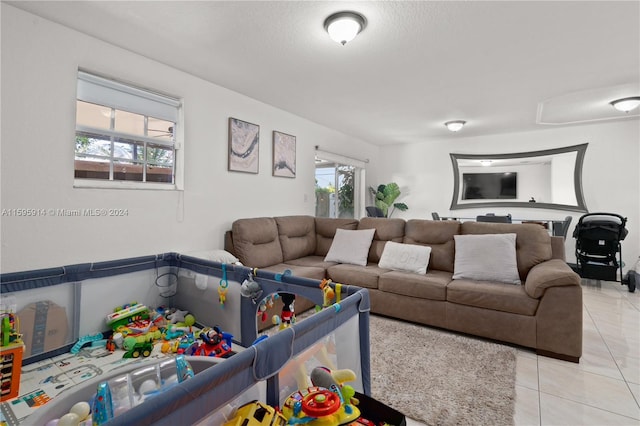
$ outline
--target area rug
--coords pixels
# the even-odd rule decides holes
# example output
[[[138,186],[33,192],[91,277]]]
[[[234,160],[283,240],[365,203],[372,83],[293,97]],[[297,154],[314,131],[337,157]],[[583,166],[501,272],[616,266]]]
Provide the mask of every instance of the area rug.
[[[401,412],[406,416],[429,425],[513,425],[515,394],[516,349],[505,345],[387,318],[371,315],[370,322],[372,397]]]

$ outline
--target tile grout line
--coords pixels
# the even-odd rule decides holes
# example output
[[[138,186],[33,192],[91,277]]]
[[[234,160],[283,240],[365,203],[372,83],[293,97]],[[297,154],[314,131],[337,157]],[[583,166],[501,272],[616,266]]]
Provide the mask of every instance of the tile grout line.
[[[619,372],[626,387],[638,407],[640,407],[640,403],[631,389],[629,382],[623,373],[618,362],[612,352],[609,346],[603,336],[597,323],[595,318],[591,314],[586,304],[583,301],[583,305],[595,327],[596,331],[602,340],[611,358]],[[623,300],[630,305],[635,309],[635,306],[629,301],[628,297],[625,293],[622,297]],[[614,291],[620,292],[619,287],[618,289],[614,289]],[[591,407],[601,409],[598,407],[594,407],[590,405]],[[608,377],[603,375],[602,375],[602,377]],[[597,374],[596,372],[591,374]]]

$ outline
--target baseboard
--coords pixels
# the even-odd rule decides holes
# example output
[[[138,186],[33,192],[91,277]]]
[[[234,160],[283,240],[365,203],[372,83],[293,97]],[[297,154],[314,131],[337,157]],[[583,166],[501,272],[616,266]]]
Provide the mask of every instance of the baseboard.
[[[536,354],[539,355],[562,360],[577,363],[579,363],[580,357],[577,357],[564,354],[559,354],[554,352],[538,349],[536,349]]]

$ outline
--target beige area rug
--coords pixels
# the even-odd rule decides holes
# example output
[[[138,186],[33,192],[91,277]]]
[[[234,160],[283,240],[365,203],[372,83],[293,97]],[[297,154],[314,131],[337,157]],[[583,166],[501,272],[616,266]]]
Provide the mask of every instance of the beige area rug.
[[[516,349],[505,345],[387,318],[371,315],[370,321],[372,397],[401,412],[408,417],[430,425],[513,425],[515,391]]]

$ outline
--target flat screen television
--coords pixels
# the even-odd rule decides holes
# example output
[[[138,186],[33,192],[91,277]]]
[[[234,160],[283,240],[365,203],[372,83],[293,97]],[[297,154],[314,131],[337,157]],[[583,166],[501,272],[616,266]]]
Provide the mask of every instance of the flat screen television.
[[[483,199],[517,199],[517,172],[505,173],[463,173],[462,179],[463,181],[462,196],[462,200]]]

